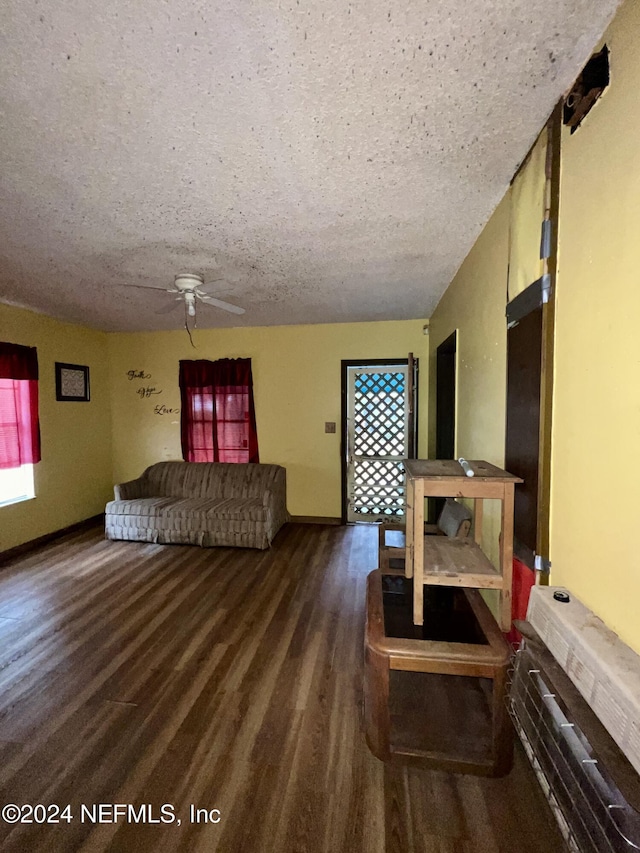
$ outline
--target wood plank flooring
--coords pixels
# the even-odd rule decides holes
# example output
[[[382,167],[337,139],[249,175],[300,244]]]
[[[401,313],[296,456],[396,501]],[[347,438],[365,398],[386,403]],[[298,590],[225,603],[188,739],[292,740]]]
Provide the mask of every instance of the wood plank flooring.
[[[523,853],[561,853],[563,844],[524,757],[518,749],[514,769],[507,779],[487,780],[382,764],[369,753],[362,734],[362,656],[366,575],[377,562],[377,529],[365,525],[342,527],[290,524],[267,552],[107,542],[99,529],[67,536],[0,569],[0,803],[70,805],[71,821],[50,825],[0,823],[0,849],[5,851],[218,851],[224,853]],[[80,807],[116,803],[147,807],[146,819],[176,815],[172,823],[138,823],[105,809],[102,823],[93,823]],[[220,812],[219,823],[191,822],[189,806]]]

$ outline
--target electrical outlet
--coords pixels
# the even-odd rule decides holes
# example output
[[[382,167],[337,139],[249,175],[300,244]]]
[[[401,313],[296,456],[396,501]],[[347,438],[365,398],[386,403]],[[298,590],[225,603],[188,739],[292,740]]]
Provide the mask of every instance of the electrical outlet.
[[[336,433],[336,423],[334,422],[325,422],[325,433],[329,433],[334,434]]]

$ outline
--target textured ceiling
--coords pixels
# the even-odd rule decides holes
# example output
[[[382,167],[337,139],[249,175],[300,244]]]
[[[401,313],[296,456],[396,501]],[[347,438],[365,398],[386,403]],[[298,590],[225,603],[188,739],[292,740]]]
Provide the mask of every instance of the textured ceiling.
[[[492,211],[557,99],[572,83],[618,5],[618,0],[327,0],[183,1],[99,0],[3,0],[0,13],[0,299],[105,330],[179,328],[180,313],[156,314],[170,296],[122,285],[170,286],[179,271],[203,272],[214,294],[247,310],[241,318],[207,306],[198,311],[198,326],[291,324],[428,317]]]

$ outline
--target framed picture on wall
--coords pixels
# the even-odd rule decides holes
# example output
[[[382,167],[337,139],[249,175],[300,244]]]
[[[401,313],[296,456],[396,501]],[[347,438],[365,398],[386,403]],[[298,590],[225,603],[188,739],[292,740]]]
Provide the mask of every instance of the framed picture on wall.
[[[89,367],[67,363],[55,362],[56,396],[56,401],[70,401],[81,402],[90,400],[89,371]]]

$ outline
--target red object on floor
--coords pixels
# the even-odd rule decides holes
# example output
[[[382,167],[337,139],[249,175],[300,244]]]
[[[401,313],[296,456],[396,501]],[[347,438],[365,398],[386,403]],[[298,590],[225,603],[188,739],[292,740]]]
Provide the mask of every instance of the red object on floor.
[[[531,587],[536,583],[535,582],[535,571],[514,556],[513,561],[512,590],[512,620],[524,620],[526,616]],[[511,630],[507,633],[507,638],[510,643],[517,646],[521,640],[521,635],[512,625]]]

